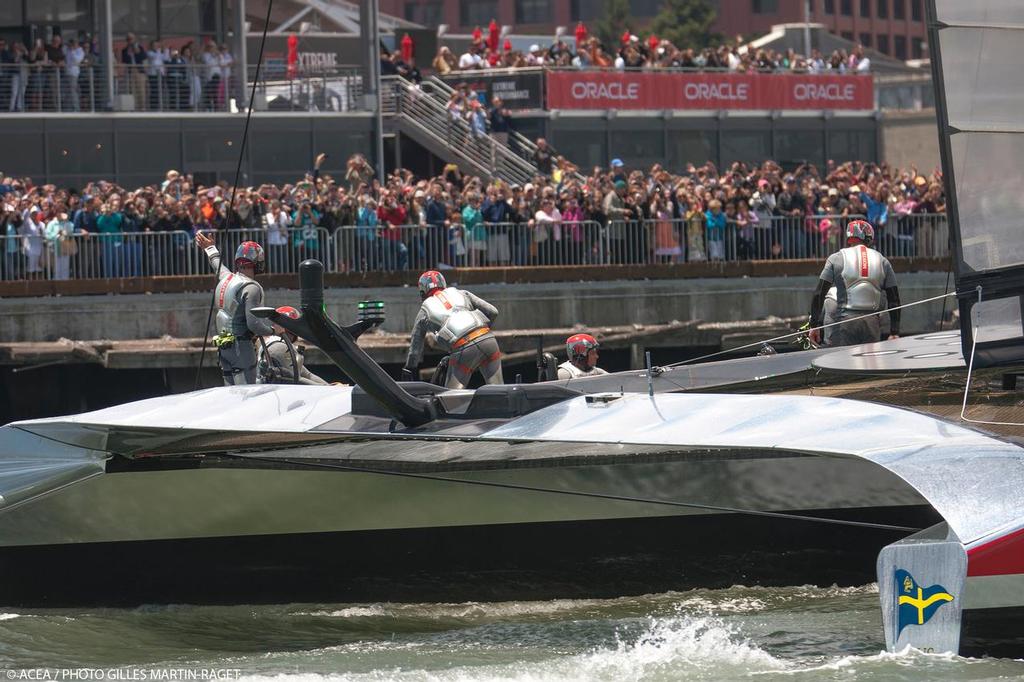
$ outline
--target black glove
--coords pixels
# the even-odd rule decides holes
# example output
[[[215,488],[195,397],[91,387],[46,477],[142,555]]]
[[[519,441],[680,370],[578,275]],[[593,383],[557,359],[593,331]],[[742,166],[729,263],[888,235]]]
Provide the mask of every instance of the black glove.
[[[401,371],[401,381],[414,381],[414,370],[407,367],[403,367]]]

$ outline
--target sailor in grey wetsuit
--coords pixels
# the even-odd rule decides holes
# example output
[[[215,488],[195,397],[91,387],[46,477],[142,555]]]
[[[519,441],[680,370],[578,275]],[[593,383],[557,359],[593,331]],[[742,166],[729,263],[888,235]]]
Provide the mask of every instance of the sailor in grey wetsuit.
[[[581,333],[569,337],[566,342],[566,349],[568,360],[558,366],[558,379],[562,380],[607,374],[607,372],[597,366],[599,344],[595,338],[589,334]]]
[[[263,305],[263,289],[254,279],[256,274],[263,271],[264,255],[262,247],[254,241],[243,242],[235,252],[235,273],[224,266],[219,252],[212,239],[198,232],[194,241],[207,254],[210,263],[217,274],[218,282],[215,293],[218,310],[216,317],[217,335],[213,341],[217,347],[220,365],[226,385],[253,384],[257,382],[257,359],[253,342],[255,337],[273,334],[275,330],[270,323],[252,314],[252,309]]]
[[[829,257],[821,274],[812,303],[811,328],[821,326],[825,315],[833,319],[827,321],[840,322],[872,312],[882,312],[888,306],[890,319],[890,339],[899,335],[900,301],[894,270],[886,258],[870,247],[874,234],[872,226],[864,220],[854,220],[846,227],[847,246]],[[828,346],[842,346],[878,342],[881,338],[880,315],[870,315],[829,328],[827,337]],[[831,288],[835,290],[834,313],[831,305],[827,305]],[[821,336],[820,332],[811,331],[811,340],[817,343]]]
[[[438,271],[426,271],[419,278],[419,289],[423,302],[415,320],[408,354],[402,376],[409,381],[414,377],[423,353],[426,334],[433,331],[438,346],[449,353],[448,371],[445,385],[449,388],[463,388],[468,384],[473,372],[479,369],[487,384],[503,384],[500,350],[496,339],[490,329],[490,325],[497,317],[498,309],[470,292],[447,286],[443,277]]]
[[[283,384],[330,385],[327,381],[310,371],[304,364],[304,349],[300,346],[296,346],[297,336],[289,331],[285,330],[281,333],[265,337],[258,350],[258,359],[259,379],[260,383]],[[297,320],[300,316],[298,310],[290,306],[283,306],[276,309],[278,313]]]

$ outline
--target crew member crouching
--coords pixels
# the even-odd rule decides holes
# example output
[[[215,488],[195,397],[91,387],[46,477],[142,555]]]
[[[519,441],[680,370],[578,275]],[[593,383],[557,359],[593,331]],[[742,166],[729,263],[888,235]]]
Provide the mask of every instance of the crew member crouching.
[[[568,360],[558,366],[558,379],[562,380],[607,374],[606,371],[596,366],[599,354],[599,342],[590,334],[580,333],[569,337],[566,342],[566,351]]]
[[[259,379],[261,383],[282,384],[328,385],[328,382],[309,370],[304,363],[304,348],[296,345],[297,335],[284,329],[280,334],[264,337],[258,356]],[[293,319],[299,319],[299,312],[291,306],[277,307],[277,312]]]
[[[446,387],[457,389],[467,386],[474,371],[479,370],[487,384],[503,384],[500,349],[490,326],[499,314],[497,308],[470,292],[447,286],[444,278],[438,271],[426,271],[419,277],[418,288],[423,302],[415,320],[407,358],[403,372],[403,379],[412,380],[422,358],[426,333],[435,332],[436,345],[449,354]]]
[[[890,339],[899,336],[900,302],[895,273],[889,261],[877,251],[870,248],[874,235],[873,227],[865,220],[853,220],[846,228],[847,247],[829,256],[823,269],[812,302],[810,339],[817,344],[821,338],[820,330],[812,329],[821,326],[826,311],[825,306],[831,288],[835,288],[835,304],[834,321],[842,323],[831,327],[827,345],[834,346],[854,345],[877,342],[881,339],[880,316],[867,313],[883,312],[887,302],[890,316]],[[886,300],[882,299],[883,290]]]
[[[245,241],[237,248],[234,261],[235,273],[224,266],[219,252],[212,239],[201,233],[197,233],[194,243],[207,254],[210,264],[217,274],[218,282],[215,292],[217,308],[216,325],[218,333],[214,340],[225,385],[253,384],[257,382],[257,361],[255,349],[253,344],[255,337],[271,335],[276,331],[269,322],[252,314],[253,308],[262,306],[264,293],[261,285],[255,281],[255,275],[264,271],[265,259],[263,249],[257,242]]]

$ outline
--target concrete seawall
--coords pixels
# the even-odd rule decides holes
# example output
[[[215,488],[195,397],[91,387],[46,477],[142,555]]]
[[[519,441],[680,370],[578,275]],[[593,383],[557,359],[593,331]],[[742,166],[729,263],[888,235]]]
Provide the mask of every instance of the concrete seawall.
[[[812,276],[510,284],[475,284],[468,288],[497,306],[502,313],[495,328],[514,329],[567,326],[578,323],[594,326],[609,326],[695,320],[722,322],[762,319],[769,316],[786,317],[806,314],[816,278]],[[4,341],[51,341],[61,338],[111,340],[201,336],[206,325],[212,294],[201,293],[13,298],[0,300],[0,338]],[[413,287],[337,288],[325,291],[328,313],[341,322],[355,319],[355,302],[367,299],[385,300],[387,307],[386,331],[398,333],[409,331],[420,301]],[[905,304],[944,293],[947,279],[943,271],[900,274],[901,297]],[[941,300],[903,311],[903,329],[908,332],[932,330],[937,324],[943,307]],[[297,304],[297,290],[269,290],[266,303],[273,305]],[[947,313],[956,305],[951,297],[946,304]]]

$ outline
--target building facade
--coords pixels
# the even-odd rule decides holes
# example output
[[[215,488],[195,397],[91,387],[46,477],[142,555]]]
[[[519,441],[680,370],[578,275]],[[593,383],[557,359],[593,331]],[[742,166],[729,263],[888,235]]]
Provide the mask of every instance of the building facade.
[[[381,11],[427,26],[448,25],[449,33],[469,33],[477,26],[486,27],[493,18],[501,25],[511,25],[515,33],[554,33],[556,26],[565,26],[570,33],[576,22],[591,22],[601,18],[604,0],[380,0]],[[826,25],[829,31],[899,60],[918,59],[927,57],[924,0],[810,0],[810,21]],[[774,24],[805,22],[805,0],[714,0],[718,16],[713,30],[728,38],[740,35],[747,39],[769,32]],[[630,0],[634,31],[640,29],[659,11],[661,0]]]

